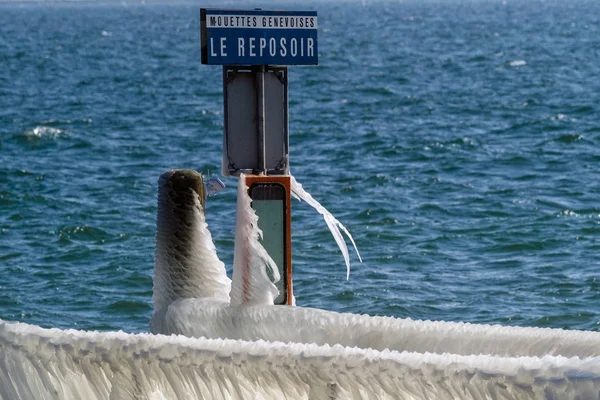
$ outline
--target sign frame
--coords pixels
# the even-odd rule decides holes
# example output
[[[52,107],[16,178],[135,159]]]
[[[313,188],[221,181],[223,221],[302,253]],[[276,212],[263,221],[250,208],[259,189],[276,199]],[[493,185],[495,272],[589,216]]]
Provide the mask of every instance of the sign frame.
[[[281,185],[285,191],[284,199],[280,199],[284,202],[283,222],[284,226],[283,238],[284,266],[279,266],[282,283],[285,294],[284,299],[284,303],[277,303],[280,305],[294,305],[292,270],[292,253],[291,230],[291,180],[290,176],[266,176],[246,175],[246,184],[248,188],[248,193],[253,201],[251,188],[257,185],[265,185],[274,184]],[[260,228],[260,215],[258,222]]]
[[[228,9],[212,9],[202,8],[200,13],[201,47],[201,64],[219,65],[318,65],[318,23],[316,11],[269,11],[260,9],[250,10]]]

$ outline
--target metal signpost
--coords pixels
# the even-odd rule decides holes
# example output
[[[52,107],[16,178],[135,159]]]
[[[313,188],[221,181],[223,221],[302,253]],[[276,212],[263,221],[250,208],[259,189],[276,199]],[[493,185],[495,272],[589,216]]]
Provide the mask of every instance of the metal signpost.
[[[201,60],[203,64],[223,65],[224,127],[223,175],[251,174],[246,179],[254,208],[259,218],[258,223],[264,234],[262,244],[278,266],[281,280],[278,286],[280,293],[274,304],[292,304],[290,179],[289,172],[288,94],[288,74],[287,65],[318,65],[317,13],[313,11],[288,11],[201,9]]]

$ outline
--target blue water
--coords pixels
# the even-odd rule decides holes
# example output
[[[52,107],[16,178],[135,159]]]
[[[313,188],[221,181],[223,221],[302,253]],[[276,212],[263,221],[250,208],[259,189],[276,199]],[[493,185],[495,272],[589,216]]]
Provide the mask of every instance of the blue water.
[[[353,255],[350,281],[346,281],[343,260],[327,228],[316,213],[303,203],[293,203],[293,255],[295,296],[299,305],[349,312],[424,319],[598,330],[600,324],[600,3],[589,1],[405,1],[335,1],[325,2],[251,2],[154,4],[120,3],[0,3],[0,318],[52,327],[147,332],[151,306],[157,183],[158,175],[171,168],[192,168],[214,176],[220,174],[223,122],[221,68],[200,65],[199,7],[218,7],[316,10],[319,14],[319,67],[290,67],[290,151],[293,175],[351,230],[365,261],[361,265]],[[220,256],[230,270],[232,263],[236,180],[226,178],[227,189],[208,201],[208,221]]]

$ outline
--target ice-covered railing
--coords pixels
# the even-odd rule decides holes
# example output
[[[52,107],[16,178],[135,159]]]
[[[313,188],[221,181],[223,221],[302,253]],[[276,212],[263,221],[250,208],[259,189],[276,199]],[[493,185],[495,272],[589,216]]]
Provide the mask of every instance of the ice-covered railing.
[[[530,357],[504,357],[484,355],[458,355],[389,351],[311,344],[195,338],[144,334],[106,333],[48,329],[17,323],[0,322],[0,399],[7,399],[248,399],[555,399],[596,399],[600,390],[600,358],[567,358],[560,356]]]
[[[269,258],[254,255],[258,241],[254,215],[246,198],[239,195],[237,227],[236,248],[242,255],[235,264],[232,299],[229,303],[229,282],[211,239],[197,193],[189,190],[185,178],[176,184],[167,182],[173,175],[167,175],[160,185],[169,196],[159,196],[159,205],[173,207],[159,212],[155,271],[153,332],[186,336],[68,331],[0,321],[0,399],[168,399],[191,398],[214,399],[491,399],[598,399],[600,392],[600,333],[424,321],[339,313],[307,308],[271,305],[273,296],[255,295],[261,288],[268,287]],[[243,265],[261,269],[253,276],[239,274]],[[246,284],[248,291],[240,297],[235,291]],[[184,190],[183,204],[177,206],[182,198],[172,190]]]
[[[471,355],[484,354],[506,357],[542,357],[548,355],[583,358],[600,356],[600,333],[543,328],[529,328],[433,321],[420,321],[388,317],[376,317],[299,307],[271,306],[237,307],[202,299],[181,299],[174,304],[165,325],[165,332],[197,337],[296,342],[329,345],[339,344],[349,347],[370,348],[378,350],[391,350],[427,353]]]

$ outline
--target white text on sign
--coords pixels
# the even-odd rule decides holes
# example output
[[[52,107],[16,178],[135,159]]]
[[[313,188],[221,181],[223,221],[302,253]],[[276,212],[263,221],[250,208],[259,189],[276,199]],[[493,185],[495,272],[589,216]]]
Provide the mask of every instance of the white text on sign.
[[[237,37],[237,43],[232,46],[227,44],[227,38],[221,36],[216,42],[214,38],[210,38],[210,53],[211,57],[227,57],[229,51],[237,52],[237,57],[262,57],[267,54],[272,57],[278,56],[283,57],[289,56],[294,57],[314,57],[314,40],[311,38],[293,38],[289,39],[283,38],[275,39],[277,38],[251,37]]]
[[[232,15],[210,15],[207,19],[207,28],[242,28],[273,29],[317,29],[317,17],[313,16],[254,16]]]

